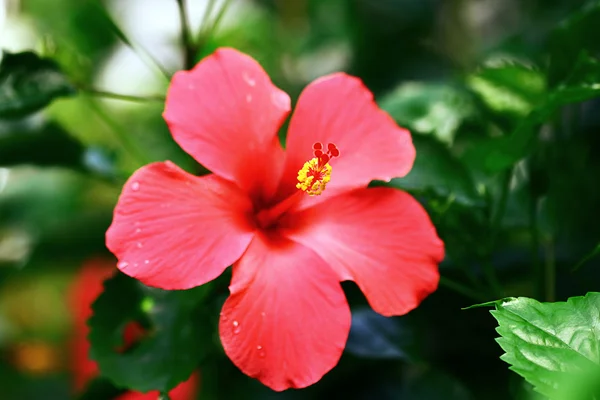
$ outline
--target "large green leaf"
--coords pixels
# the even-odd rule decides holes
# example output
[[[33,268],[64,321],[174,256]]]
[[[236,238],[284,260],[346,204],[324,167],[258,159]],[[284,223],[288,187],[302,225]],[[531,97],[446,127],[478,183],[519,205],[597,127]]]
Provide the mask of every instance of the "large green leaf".
[[[33,126],[23,123],[4,123],[0,122],[0,166],[7,166],[21,164],[29,164],[45,166],[58,166],[81,167],[85,150],[81,144],[76,140],[59,125],[55,123],[49,123],[41,127]]]
[[[597,39],[600,34],[600,24],[597,23],[600,18],[600,1],[596,0],[588,1],[581,9],[571,14],[557,25],[550,35],[547,48],[550,56],[549,75],[551,83],[562,82],[570,73],[573,62],[582,50],[592,52],[598,54],[600,51],[600,43]]]
[[[411,82],[402,85],[381,99],[380,106],[385,110],[401,125],[411,129],[411,131],[435,135],[441,142],[452,143],[457,130],[462,122],[474,114],[474,108],[468,96],[456,88],[449,85],[415,82]]]
[[[532,67],[514,60],[494,59],[488,61],[479,69],[467,77],[466,81],[470,87],[490,109],[496,112],[516,117],[523,117],[530,113],[535,107],[543,102],[546,89],[545,76],[539,71]]]
[[[407,176],[391,180],[391,185],[407,190],[417,192],[432,191],[439,196],[452,197],[458,202],[469,205],[477,204],[481,201],[476,192],[473,180],[469,172],[461,162],[452,156],[448,148],[431,137],[420,135],[413,135],[413,142],[417,151],[417,155],[414,166]]]
[[[490,311],[499,323],[497,331],[501,336],[497,341],[505,352],[501,358],[511,365],[511,369],[533,384],[537,391],[553,400],[590,400],[599,398],[600,390],[600,293],[589,293],[585,296],[569,298],[567,302],[543,303],[527,298],[512,298],[486,304],[495,305],[496,310]]]
[[[478,145],[471,148],[464,156],[468,163],[477,167],[481,167],[490,172],[497,172],[508,168],[521,159],[527,156],[531,151],[535,143],[535,138],[540,126],[551,118],[562,107],[569,104],[577,103],[600,97],[600,62],[582,51],[571,72],[569,78],[549,92],[541,103],[535,103],[537,106],[523,118],[509,135],[490,139],[482,142]],[[533,107],[534,103],[529,103]]]
[[[549,102],[551,106],[558,107],[567,104],[580,102],[600,96],[600,60],[591,56],[587,51],[581,51],[573,66],[569,77],[561,84],[556,89],[552,94]]]
[[[58,97],[71,95],[75,93],[75,88],[61,71],[57,64],[49,59],[41,58],[32,52],[14,53],[4,52],[0,66],[0,118],[17,118],[36,111],[46,106],[54,99]]]
[[[199,363],[205,343],[200,340],[202,330],[199,319],[193,317],[193,311],[204,295],[204,287],[183,291],[166,291],[148,288],[121,273],[105,282],[105,290],[93,305],[94,314],[89,323],[91,330],[89,337],[91,345],[91,357],[98,362],[102,375],[113,381],[116,386],[125,387],[142,392],[157,390],[167,392],[189,377]],[[123,331],[126,325],[133,321],[146,322],[149,334],[134,347],[124,352],[114,350],[123,346]]]

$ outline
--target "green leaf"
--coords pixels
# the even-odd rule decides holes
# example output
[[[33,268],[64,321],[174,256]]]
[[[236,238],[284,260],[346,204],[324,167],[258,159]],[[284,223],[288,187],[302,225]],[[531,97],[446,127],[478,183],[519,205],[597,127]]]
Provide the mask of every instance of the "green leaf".
[[[472,142],[468,146],[465,152],[460,158],[472,171],[482,171],[494,173],[501,171],[511,166],[526,155],[527,144],[519,145],[515,137],[509,136],[504,136],[500,137],[484,138]],[[521,139],[525,139],[524,135]]]
[[[466,82],[488,107],[493,111],[515,117],[523,117],[530,113],[535,107],[543,102],[546,91],[545,76],[539,71],[531,67],[513,60],[499,59],[487,61],[483,66],[466,78]]]
[[[105,290],[93,305],[94,315],[89,321],[90,329],[91,357],[98,362],[102,375],[110,379],[117,387],[125,387],[142,392],[153,390],[167,392],[188,378],[198,364],[202,355],[201,330],[198,319],[193,317],[193,311],[205,292],[203,287],[184,291],[166,291],[148,288],[121,273],[105,282]],[[147,322],[149,334],[134,347],[122,353],[115,351],[123,345],[123,331],[126,325],[133,321]]]
[[[474,168],[482,167],[487,171],[493,173],[501,171],[510,167],[530,153],[535,145],[535,138],[540,126],[551,118],[563,106],[592,99],[600,96],[600,62],[583,52],[575,64],[569,78],[548,93],[543,102],[539,103],[526,117],[522,118],[517,126],[509,135],[485,140],[469,149],[464,156],[465,161]]]
[[[576,59],[581,51],[585,51],[596,52],[600,51],[600,45],[597,39],[600,34],[600,24],[597,23],[600,18],[600,1],[594,0],[584,5],[581,9],[576,12],[569,15],[565,20],[561,21],[551,33],[549,40],[548,47],[550,58],[550,62],[549,75],[551,82],[561,82],[569,75],[572,68],[573,60]]]
[[[7,166],[21,164],[29,164],[45,166],[57,166],[80,167],[83,160],[84,150],[83,146],[60,126],[54,123],[49,123],[41,127],[31,126],[21,123],[4,123],[0,122],[0,166]]]
[[[558,107],[563,105],[585,101],[600,96],[600,62],[595,58],[589,55],[586,51],[580,52],[569,76],[563,83],[556,88],[551,97],[549,102],[551,106]]]
[[[15,118],[22,117],[43,108],[56,98],[75,94],[75,88],[68,80],[54,61],[38,57],[34,52],[12,53],[4,52],[0,66],[0,118]]]
[[[475,189],[473,180],[469,172],[459,160],[453,157],[448,148],[431,137],[420,135],[412,135],[417,154],[414,166],[406,177],[393,179],[389,184],[410,191],[432,191],[439,196],[452,197],[459,203],[470,205],[478,204],[480,200]]]
[[[496,340],[506,353],[500,358],[510,364],[512,369],[533,385],[535,390],[553,400],[590,400],[599,395],[600,369],[600,293],[589,293],[585,296],[569,298],[567,302],[543,303],[527,298],[514,298],[499,301],[495,303],[496,310],[490,311],[499,323],[497,332],[502,336]]]
[[[449,85],[415,82],[411,82],[402,85],[384,97],[380,102],[380,106],[392,116],[399,124],[408,128],[412,131],[421,133],[432,134],[437,137],[440,141],[451,144],[458,129],[462,122],[474,114],[474,107],[466,94]]]

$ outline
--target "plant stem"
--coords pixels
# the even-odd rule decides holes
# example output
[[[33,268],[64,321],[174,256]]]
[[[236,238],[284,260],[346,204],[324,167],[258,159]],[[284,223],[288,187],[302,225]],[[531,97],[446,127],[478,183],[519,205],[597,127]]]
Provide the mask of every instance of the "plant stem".
[[[84,96],[91,110],[96,113],[101,120],[107,125],[114,134],[116,139],[127,152],[141,165],[150,163],[152,160],[148,159],[144,153],[131,138],[129,134],[126,132],[107,115],[97,103],[91,98]]]
[[[201,26],[199,30],[196,42],[201,43],[203,39],[204,33],[206,31],[208,24],[208,20],[216,3],[216,0],[208,0],[208,4],[207,5],[204,13],[201,20]]]
[[[79,90],[89,95],[94,96],[117,100],[127,101],[134,102],[159,102],[163,103],[165,101],[165,97],[160,95],[146,96],[138,96],[121,94],[117,93],[94,89],[92,88],[80,87]]]
[[[219,12],[215,18],[210,32],[211,34],[215,32],[230,3],[230,0],[225,0]]]
[[[503,218],[506,211],[508,201],[508,197],[510,190],[510,184],[512,179],[513,173],[513,167],[511,169],[505,172],[502,178],[502,184],[499,202],[497,207],[492,217],[491,225],[491,229],[490,248],[493,249],[499,232],[500,231]]]
[[[600,243],[598,243],[594,249],[589,253],[582,258],[571,270],[571,272],[575,272],[580,268],[588,261],[593,258],[597,255],[600,254]]]
[[[441,276],[439,282],[440,286],[443,286],[473,300],[483,302],[488,301],[485,297],[476,291],[460,283],[454,281],[446,277]]]
[[[158,60],[151,55],[148,51],[141,46],[133,43],[118,26],[104,6],[99,0],[94,2],[107,21],[116,36],[126,45],[131,49],[150,67],[155,67],[169,82],[171,78],[170,74]]]
[[[537,220],[537,198],[535,197],[531,199],[529,210],[529,227],[531,238],[531,253],[535,285],[535,290],[536,298],[541,301],[544,297],[545,285],[544,271],[541,264],[539,254],[540,243],[538,223]]]
[[[185,0],[176,0],[178,6],[180,19],[181,39],[182,44],[184,53],[184,69],[191,69],[194,65],[196,53],[196,47],[192,40],[192,35],[190,29],[189,20]]]
[[[496,295],[502,296],[504,291],[491,261],[491,256],[495,248],[497,239],[502,226],[502,222],[506,211],[510,189],[510,184],[512,179],[514,168],[512,168],[505,172],[502,178],[500,197],[496,208],[492,215],[490,223],[490,236],[488,246],[488,251],[490,260],[486,260],[483,264],[483,268],[485,276],[491,288]]]
[[[556,301],[555,297],[556,289],[556,274],[554,248],[554,242],[552,238],[547,240],[546,246],[544,269],[545,295],[545,301],[550,302]]]

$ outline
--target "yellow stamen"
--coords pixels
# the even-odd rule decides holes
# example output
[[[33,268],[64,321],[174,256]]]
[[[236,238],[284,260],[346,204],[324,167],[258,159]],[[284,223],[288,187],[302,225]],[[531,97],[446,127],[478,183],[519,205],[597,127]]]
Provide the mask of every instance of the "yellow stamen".
[[[299,170],[297,179],[298,181],[296,187],[311,196],[320,195],[325,189],[327,184],[331,178],[331,166],[327,163],[321,164],[319,158],[315,157],[305,163],[303,167]]]

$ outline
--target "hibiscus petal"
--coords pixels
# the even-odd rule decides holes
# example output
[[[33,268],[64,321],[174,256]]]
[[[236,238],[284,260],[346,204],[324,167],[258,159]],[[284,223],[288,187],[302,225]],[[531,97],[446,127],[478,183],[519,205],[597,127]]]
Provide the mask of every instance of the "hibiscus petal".
[[[276,133],[290,111],[290,100],[288,95],[273,85],[267,74],[254,59],[233,49],[220,49],[196,65],[192,70],[176,72],[167,95],[164,117],[176,142],[199,162],[221,177],[235,182],[244,189],[251,192],[262,190],[261,195],[266,196],[276,185],[280,176],[284,155]]]
[[[186,289],[201,285],[217,277],[243,254],[253,237],[254,228],[248,216],[252,209],[251,201],[234,185],[214,175],[199,177],[189,174],[170,162],[149,164],[135,172],[125,185],[115,209],[113,222],[106,234],[106,245],[119,259],[117,267],[123,272],[141,281],[147,285],[167,289]]]
[[[192,400],[197,398],[198,387],[200,386],[200,378],[199,373],[195,373],[186,381],[181,383],[169,393],[169,398],[172,400]],[[157,391],[151,391],[146,393],[130,392],[125,393],[116,398],[115,400],[155,400],[160,397],[160,393]]]
[[[230,287],[231,295],[224,304],[220,322],[220,335],[226,354],[246,374],[257,379],[274,390],[280,391],[291,387],[302,388],[317,382],[322,376],[336,365],[343,351],[350,328],[350,310],[335,273],[310,249],[285,239],[268,239],[263,236],[257,236],[239,262],[234,266],[232,282]]]
[[[386,316],[405,314],[416,307],[425,297],[436,290],[439,279],[438,264],[444,258],[444,248],[426,212],[418,202],[407,193],[389,188],[356,189],[357,190],[329,199],[301,212],[290,215],[282,222],[283,234],[312,249],[334,269],[341,280],[352,280],[356,282],[375,311]]]
[[[406,175],[412,167],[415,157],[415,151],[410,134],[406,129],[398,127],[391,117],[377,106],[371,93],[360,80],[342,73],[337,73],[319,79],[310,84],[301,94],[291,120],[286,148],[287,154],[283,184],[286,194],[294,188],[297,173],[304,163],[313,157],[313,144],[319,142],[325,146],[329,143],[334,143],[340,151],[340,156],[329,161],[332,167],[331,179],[326,190],[345,189],[363,187],[373,180],[388,180]]]
[[[83,268],[79,270],[70,287],[69,296],[69,308],[73,321],[73,329],[70,341],[70,364],[75,390],[78,392],[84,389],[85,385],[98,374],[97,363],[89,358],[90,345],[87,339],[89,332],[87,320],[93,313],[91,306],[96,299],[103,291],[103,282],[116,272],[115,263],[108,260],[94,259],[85,263]]]

